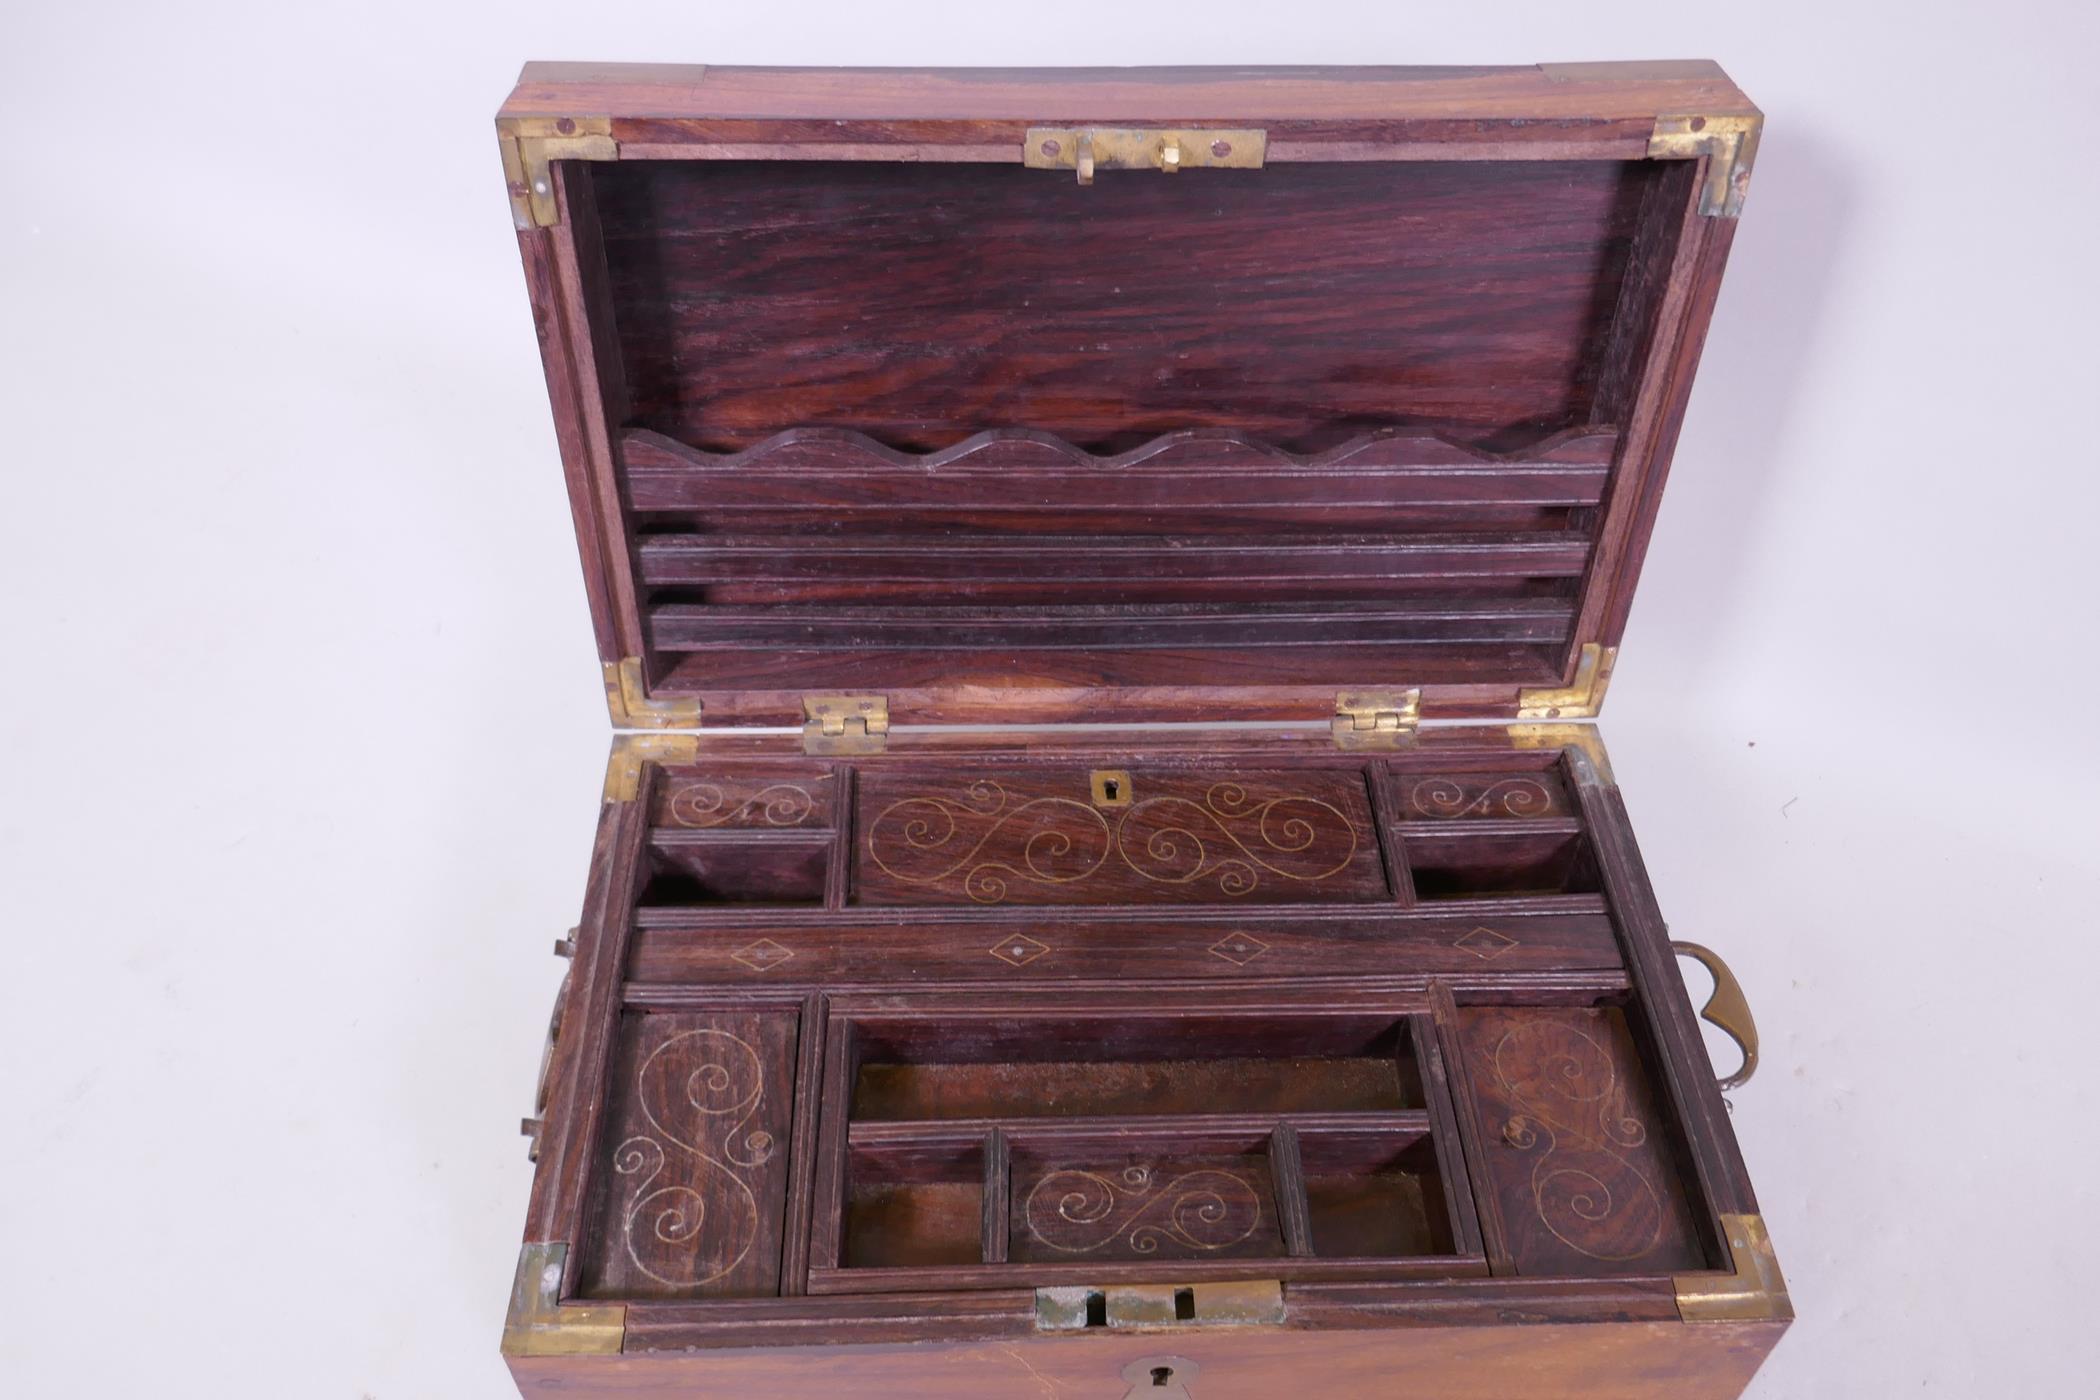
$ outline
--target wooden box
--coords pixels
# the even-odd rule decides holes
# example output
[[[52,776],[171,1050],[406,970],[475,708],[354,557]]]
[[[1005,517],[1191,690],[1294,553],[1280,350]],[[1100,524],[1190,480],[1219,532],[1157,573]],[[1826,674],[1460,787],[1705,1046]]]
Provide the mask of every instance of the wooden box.
[[[1760,115],[1711,63],[1448,69],[865,71],[530,65],[497,122],[616,734],[585,905],[529,1131],[537,1168],[503,1349],[525,1395],[1248,1397],[1736,1396],[1792,1315],[1704,1046],[1595,726],[1755,154]],[[1756,1051],[1742,995],[1711,953],[1679,944],[1717,969],[1709,1017]]]

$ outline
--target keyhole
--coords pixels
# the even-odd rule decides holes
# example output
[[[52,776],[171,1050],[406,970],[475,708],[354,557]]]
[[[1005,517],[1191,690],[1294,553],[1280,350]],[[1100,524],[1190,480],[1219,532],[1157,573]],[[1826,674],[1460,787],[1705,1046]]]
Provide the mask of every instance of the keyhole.
[[[1107,801],[1112,802],[1117,801],[1120,791],[1120,784],[1118,780],[1111,778],[1105,781],[1103,786],[1104,796]],[[1161,1374],[1156,1369],[1155,1375]]]
[[[1160,1366],[1152,1368],[1150,1373],[1153,1386],[1163,1388],[1171,1384],[1174,1373],[1172,1367]]]

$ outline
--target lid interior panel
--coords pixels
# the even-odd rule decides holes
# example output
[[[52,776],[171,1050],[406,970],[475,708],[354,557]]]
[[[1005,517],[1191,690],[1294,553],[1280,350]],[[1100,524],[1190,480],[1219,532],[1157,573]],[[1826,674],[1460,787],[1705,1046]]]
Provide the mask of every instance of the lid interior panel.
[[[1697,187],[1696,162],[1594,159],[1280,162],[1259,170],[1105,174],[1088,188],[1059,173],[972,162],[647,159],[560,166],[583,281],[586,334],[603,391],[617,500],[610,544],[627,552],[651,693],[697,696],[728,721],[796,720],[795,695],[819,690],[908,693],[924,721],[1069,718],[1261,716],[1324,689],[1422,686],[1431,713],[1508,713],[1519,687],[1564,684],[1623,562],[1604,557],[1647,364],[1669,329],[1663,296]],[[1175,694],[1189,714],[1156,713]]]

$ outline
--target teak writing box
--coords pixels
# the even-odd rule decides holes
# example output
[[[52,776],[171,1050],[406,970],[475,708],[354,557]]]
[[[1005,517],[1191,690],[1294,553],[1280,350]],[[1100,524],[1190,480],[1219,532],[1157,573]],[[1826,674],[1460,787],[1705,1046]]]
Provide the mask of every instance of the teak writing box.
[[[1735,1396],[1792,1313],[1595,726],[1746,187],[1760,115],[1711,63],[1461,69],[817,70],[531,64],[498,130],[617,735],[586,901],[529,1131],[538,1165],[503,1349],[526,1395],[1176,1395]],[[1716,969],[1712,1020],[1756,1051],[1741,992],[1710,952],[1678,945]]]

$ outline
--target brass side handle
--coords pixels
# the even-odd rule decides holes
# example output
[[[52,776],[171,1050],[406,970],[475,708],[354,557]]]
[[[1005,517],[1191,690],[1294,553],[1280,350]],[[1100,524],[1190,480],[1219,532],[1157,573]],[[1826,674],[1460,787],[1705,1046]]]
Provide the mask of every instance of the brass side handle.
[[[1743,1055],[1743,1062],[1735,1072],[1718,1080],[1723,1091],[1739,1087],[1749,1081],[1757,1069],[1759,1058],[1759,1038],[1754,1019],[1742,987],[1723,959],[1709,948],[1689,941],[1673,941],[1672,948],[1677,955],[1694,960],[1707,969],[1714,979],[1714,991],[1699,1012],[1700,1017],[1718,1027],[1737,1044]]]
[[[553,1055],[561,1032],[574,974],[574,964],[572,960],[562,977],[548,1024],[535,1087],[533,1116],[521,1121],[521,1134],[529,1138],[528,1159],[536,1163],[539,1159],[546,1112],[551,1098]],[[556,943],[557,956],[573,959],[573,936],[577,931],[571,929],[572,938]],[[569,945],[569,950],[564,952],[564,944]]]

